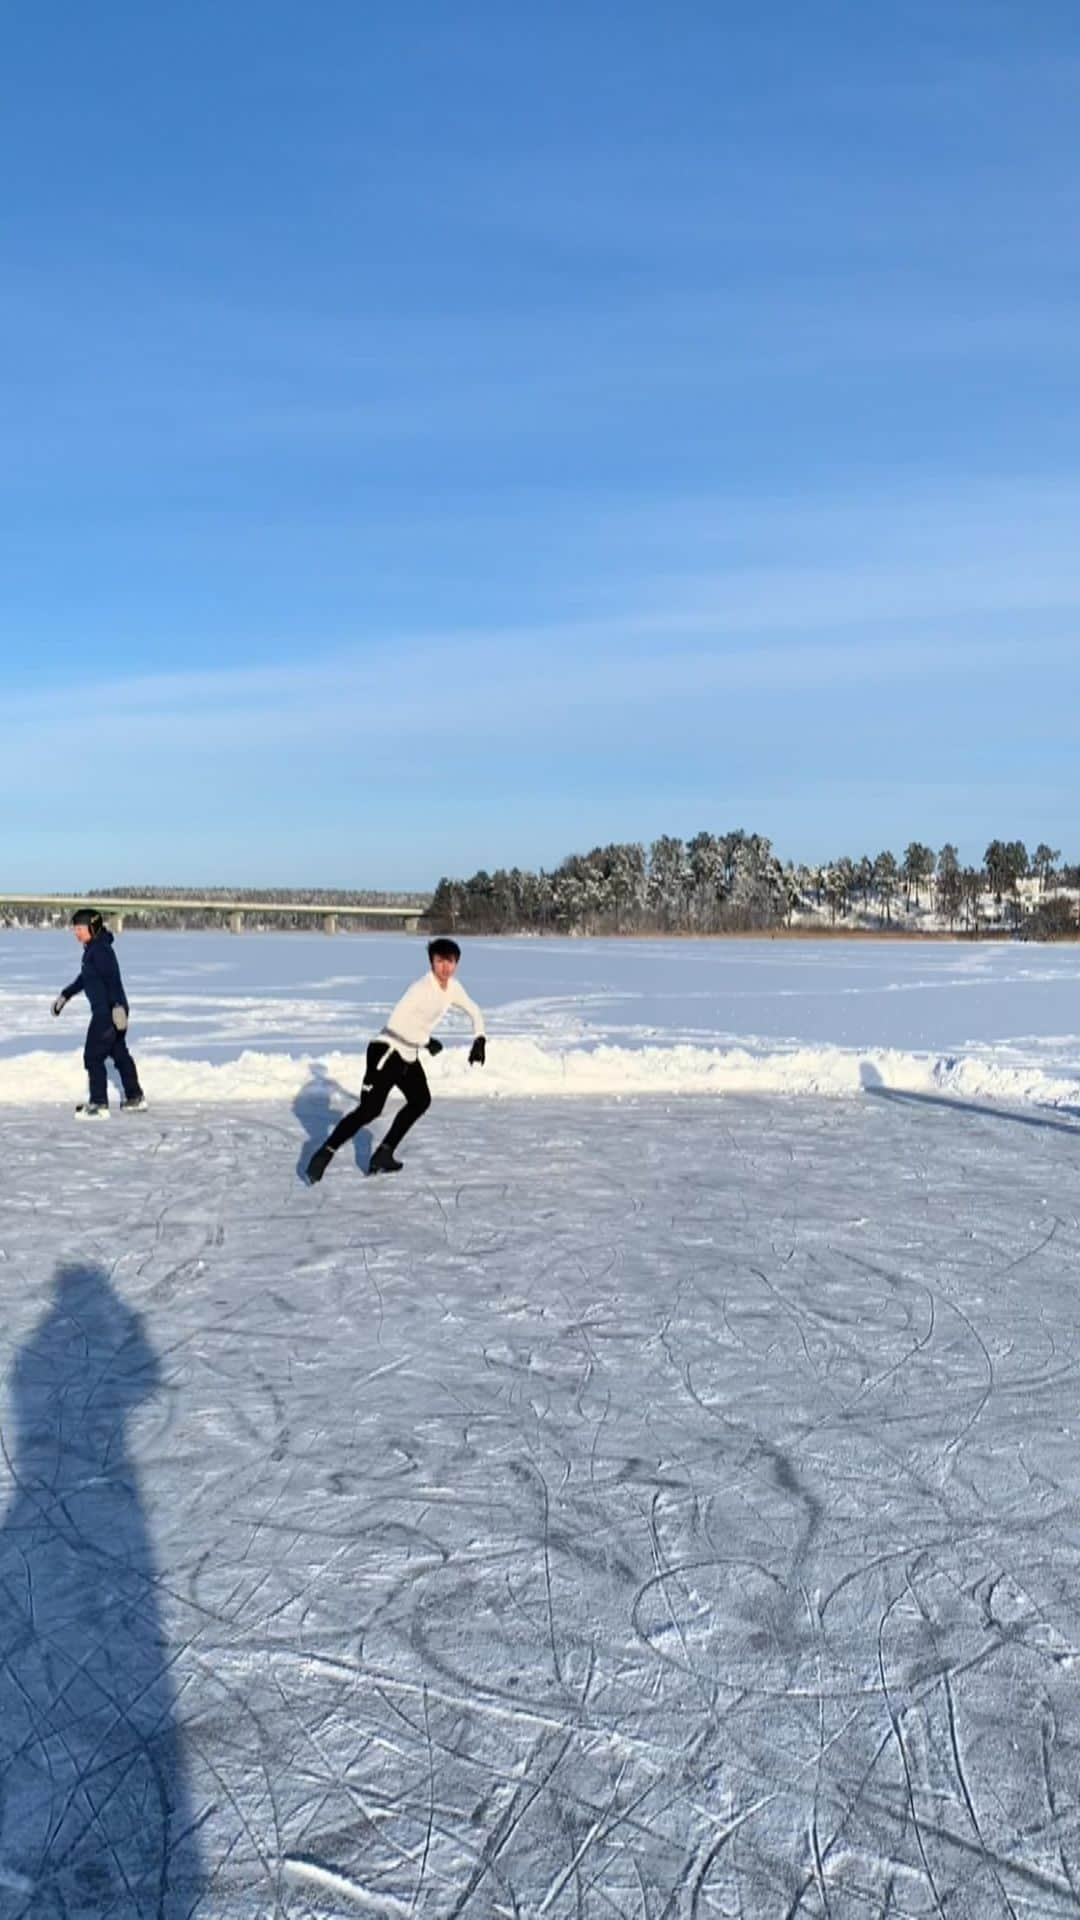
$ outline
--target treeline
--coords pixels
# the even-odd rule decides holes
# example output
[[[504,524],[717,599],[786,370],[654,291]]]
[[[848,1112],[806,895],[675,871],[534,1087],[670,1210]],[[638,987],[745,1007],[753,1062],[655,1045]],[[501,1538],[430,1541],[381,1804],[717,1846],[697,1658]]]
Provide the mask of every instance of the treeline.
[[[439,929],[492,933],[519,931],[578,933],[711,932],[768,930],[805,917],[838,925],[861,917],[885,928],[900,924],[901,917],[933,910],[947,927],[976,933],[998,923],[1043,937],[1077,932],[1076,902],[1050,888],[1080,888],[1080,868],[1059,866],[1061,853],[1042,843],[1030,857],[1022,841],[991,841],[980,868],[962,865],[956,847],[948,843],[938,851],[913,841],[899,860],[889,849],[814,867],[780,863],[766,837],[739,829],[724,834],[699,833],[688,841],[665,835],[650,844],[615,843],[566,859],[553,871],[516,869],[477,872],[470,880],[440,879],[426,918]],[[1038,898],[1022,884],[1037,882]]]
[[[748,930],[767,928],[784,919],[795,906],[788,876],[765,837],[738,830],[722,835],[701,832],[688,842],[667,835],[657,839],[647,850],[641,843],[616,843],[568,858],[552,871],[502,870],[478,873],[468,880],[440,879],[427,916],[433,925],[488,932],[525,930],[594,933]]]
[[[937,854],[923,843],[911,842],[900,862],[888,851],[854,860],[845,856],[825,868],[795,870],[804,897],[808,890],[817,908],[826,907],[832,922],[850,917],[854,908],[890,926],[896,913],[929,908],[952,930],[961,927],[973,933],[995,924],[1044,936],[1077,931],[1076,903],[1059,890],[1080,888],[1080,867],[1060,867],[1061,853],[1042,842],[1031,856],[1023,842],[994,840],[987,846],[981,867],[962,864],[955,846],[947,842]]]

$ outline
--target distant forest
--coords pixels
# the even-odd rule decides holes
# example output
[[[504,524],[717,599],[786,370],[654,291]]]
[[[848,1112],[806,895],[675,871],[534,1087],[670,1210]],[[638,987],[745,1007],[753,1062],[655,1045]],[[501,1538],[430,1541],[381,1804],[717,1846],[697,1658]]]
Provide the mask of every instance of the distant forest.
[[[1042,843],[1031,856],[1022,841],[991,841],[980,868],[962,865],[955,846],[947,844],[937,851],[913,841],[899,860],[891,851],[841,858],[819,868],[780,863],[766,837],[740,829],[720,834],[701,832],[688,841],[665,835],[650,844],[615,843],[567,859],[552,871],[481,870],[467,880],[440,879],[426,918],[433,927],[467,932],[694,933],[768,930],[798,922],[895,927],[934,919],[943,929],[976,933],[1001,928],[1041,938],[1076,935],[1080,867],[1060,865],[1061,853]]]

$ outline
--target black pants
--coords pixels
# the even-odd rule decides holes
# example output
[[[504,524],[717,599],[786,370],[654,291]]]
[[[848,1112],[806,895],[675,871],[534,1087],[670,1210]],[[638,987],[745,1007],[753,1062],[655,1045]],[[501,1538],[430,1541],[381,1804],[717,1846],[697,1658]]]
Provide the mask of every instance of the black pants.
[[[119,1073],[125,1097],[130,1100],[139,1097],[141,1091],[135,1063],[128,1049],[125,1037],[109,1021],[103,1022],[92,1021],[88,1030],[84,1050],[84,1062],[89,1078],[89,1096],[92,1103],[104,1105],[108,1103],[108,1086],[105,1062],[111,1057]]]
[[[382,1113],[391,1090],[398,1087],[405,1096],[405,1104],[390,1126],[381,1144],[392,1152],[415,1123],[427,1110],[432,1101],[425,1071],[419,1061],[409,1063],[384,1042],[373,1041],[367,1048],[365,1075],[360,1104],[340,1121],[325,1144],[335,1151]]]

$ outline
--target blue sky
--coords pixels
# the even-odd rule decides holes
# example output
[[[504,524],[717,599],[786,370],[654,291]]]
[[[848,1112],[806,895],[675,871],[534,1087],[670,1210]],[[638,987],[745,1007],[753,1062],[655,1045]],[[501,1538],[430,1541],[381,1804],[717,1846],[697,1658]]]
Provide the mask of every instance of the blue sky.
[[[261,0],[165,7],[67,4],[16,10],[4,29],[0,313],[0,636],[6,700],[1,888],[168,882],[412,886],[498,864],[549,864],[598,842],[745,825],[807,860],[951,838],[973,859],[993,836],[1046,840],[1080,860],[1080,465],[1080,166],[1075,131],[1080,22],[1073,4],[774,2],[561,5]]]

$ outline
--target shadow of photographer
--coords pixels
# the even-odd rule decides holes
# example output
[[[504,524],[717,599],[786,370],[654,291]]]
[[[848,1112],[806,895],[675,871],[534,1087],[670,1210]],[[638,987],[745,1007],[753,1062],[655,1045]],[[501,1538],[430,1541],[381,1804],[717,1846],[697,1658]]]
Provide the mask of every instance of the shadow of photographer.
[[[125,1431],[129,1417],[159,1386],[159,1367],[138,1315],[120,1300],[100,1268],[72,1264],[57,1271],[50,1310],[15,1358],[10,1398],[15,1424],[3,1433],[4,1466],[15,1490],[0,1530],[0,1911],[6,1920],[78,1920],[115,1915],[128,1920],[187,1920],[196,1912],[204,1882],[182,1749],[175,1719],[171,1653],[159,1618],[156,1567]]]

